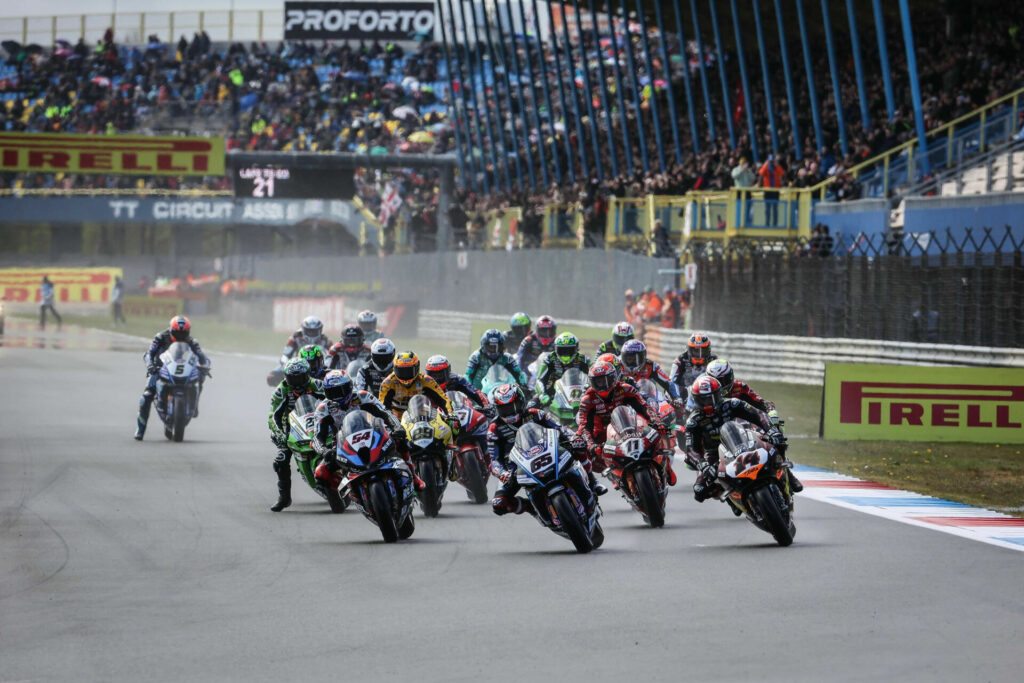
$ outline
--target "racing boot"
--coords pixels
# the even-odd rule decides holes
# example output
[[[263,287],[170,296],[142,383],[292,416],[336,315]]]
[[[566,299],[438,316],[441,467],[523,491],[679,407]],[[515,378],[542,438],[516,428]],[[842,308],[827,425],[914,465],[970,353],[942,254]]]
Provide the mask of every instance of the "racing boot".
[[[799,481],[793,472],[792,469],[788,469],[787,471],[789,487],[791,493],[797,493],[802,492],[804,488],[803,484]]]
[[[151,387],[147,387],[140,399],[139,406],[139,411],[137,417],[137,429],[134,435],[135,440],[143,440],[147,425],[153,399],[155,395],[155,389]]]
[[[279,494],[278,501],[270,509],[274,512],[279,512],[290,506],[292,502],[291,493],[291,472],[288,461],[279,462],[275,461],[274,467],[278,477],[277,483]]]
[[[588,470],[587,474],[588,478],[589,487],[597,496],[601,496],[607,493],[608,489],[602,484],[598,482],[593,472]]]
[[[677,477],[674,471],[673,466],[672,459],[670,456],[665,458],[665,467],[667,482],[669,486],[675,486],[677,483]]]

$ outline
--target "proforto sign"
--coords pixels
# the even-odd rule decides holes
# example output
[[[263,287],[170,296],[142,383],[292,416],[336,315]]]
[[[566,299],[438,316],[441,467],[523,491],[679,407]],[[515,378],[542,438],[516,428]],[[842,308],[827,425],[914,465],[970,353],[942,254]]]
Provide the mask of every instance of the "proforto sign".
[[[827,363],[826,367],[823,423],[825,438],[857,440],[949,441],[995,443],[1024,443],[1024,369],[909,366]]]

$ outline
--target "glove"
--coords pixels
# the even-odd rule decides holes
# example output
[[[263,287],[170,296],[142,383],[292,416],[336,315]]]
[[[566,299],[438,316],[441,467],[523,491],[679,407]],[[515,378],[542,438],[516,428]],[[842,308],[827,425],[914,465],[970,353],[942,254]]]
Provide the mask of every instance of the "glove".
[[[515,475],[516,471],[514,468],[503,469],[499,476],[499,479],[503,485],[508,483]]]
[[[493,419],[497,414],[496,408],[492,405],[487,405],[480,408],[480,412],[489,420]]]
[[[768,438],[772,445],[777,447],[786,444],[786,438],[782,432],[776,428],[772,428],[767,434]]]
[[[587,443],[582,437],[576,436],[571,439],[570,444],[571,450],[578,452],[585,453],[587,449]]]
[[[403,426],[397,426],[392,432],[392,436],[395,440],[399,442],[403,442],[407,441],[407,433]]]
[[[159,373],[161,366],[159,363],[151,362],[147,368],[147,375],[156,375]]]
[[[287,442],[287,437],[282,432],[276,431],[271,434],[272,443],[279,448],[282,448],[286,446]]]
[[[705,485],[711,484],[717,477],[717,471],[711,464],[705,461],[699,465],[700,476],[702,477]]]

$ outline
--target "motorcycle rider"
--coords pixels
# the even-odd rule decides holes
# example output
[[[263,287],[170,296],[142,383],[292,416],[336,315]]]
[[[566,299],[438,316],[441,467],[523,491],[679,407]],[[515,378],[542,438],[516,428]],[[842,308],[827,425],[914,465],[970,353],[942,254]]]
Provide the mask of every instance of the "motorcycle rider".
[[[520,514],[525,511],[534,514],[532,502],[528,499],[515,496],[520,487],[516,475],[516,466],[507,459],[515,443],[516,433],[521,426],[531,421],[547,428],[557,429],[560,434],[560,446],[572,451],[587,473],[589,486],[596,495],[603,495],[608,490],[596,481],[585,441],[559,422],[552,414],[540,409],[527,407],[526,398],[520,387],[514,384],[505,384],[494,390],[496,414],[488,427],[487,440],[491,471],[502,483],[492,500],[492,510],[499,516],[509,512]]]
[[[516,353],[516,360],[520,367],[526,370],[543,352],[551,350],[552,345],[557,333],[557,324],[551,316],[543,315],[537,321],[534,331],[530,332],[521,342]]]
[[[362,329],[364,336],[364,343],[370,345],[374,342],[385,337],[377,329],[377,317],[375,313],[369,310],[364,310],[359,313],[357,320],[358,325]]]
[[[444,355],[434,355],[429,358],[426,365],[426,374],[437,383],[442,392],[455,391],[463,394],[483,413],[489,418],[494,417],[494,410],[484,393],[472,385],[466,378],[451,372],[451,363]]]
[[[641,340],[632,339],[624,343],[621,350],[620,357],[624,374],[638,382],[644,379],[649,379],[664,390],[672,398],[674,402],[680,398],[677,386],[669,380],[668,376],[657,363],[647,358],[647,347]]]
[[[589,371],[590,365],[589,358],[579,352],[579,340],[573,333],[563,333],[556,338],[554,351],[542,356],[543,360],[537,372],[537,382],[541,385],[543,394],[549,401],[554,395],[554,387],[557,380],[570,368],[576,368],[585,373]]]
[[[633,385],[616,379],[616,372],[610,363],[598,362],[589,371],[589,387],[582,396],[577,417],[578,429],[576,434],[585,439],[596,471],[604,471],[603,446],[606,440],[606,430],[614,409],[623,405],[630,406],[664,437],[668,432],[668,427],[662,423],[656,409],[648,403]],[[668,485],[676,485],[676,476],[672,467],[671,459],[667,459]]]
[[[385,408],[400,416],[407,408],[412,397],[421,393],[447,417],[451,414],[451,406],[446,395],[432,378],[423,375],[420,371],[420,362],[418,356],[410,351],[398,353],[393,364],[393,372],[382,382],[379,392],[379,400]]]
[[[671,382],[677,385],[677,390],[681,397],[684,392],[688,394],[693,382],[699,375],[703,374],[708,364],[717,358],[711,352],[710,338],[703,332],[695,332],[689,338],[686,349],[674,362],[670,376]]]
[[[319,346],[323,349],[328,349],[332,346],[330,339],[323,335],[323,324],[317,316],[308,316],[302,321],[300,329],[293,333],[285,345],[281,362],[282,366],[296,354],[302,347],[310,344]]]
[[[336,492],[342,481],[341,465],[337,461],[336,448],[328,445],[337,432],[347,413],[353,410],[361,410],[384,420],[393,442],[385,447],[384,456],[389,457],[399,456],[409,467],[416,491],[424,490],[425,484],[416,474],[408,451],[406,433],[399,420],[379,401],[366,391],[356,391],[352,380],[341,370],[334,370],[327,373],[323,382],[324,400],[318,405],[314,415],[315,425],[313,447],[322,456],[322,461],[314,473],[315,479],[329,495]]]
[[[609,352],[598,355],[594,363],[603,362],[610,364],[613,368],[615,372],[615,382],[621,381],[629,384],[635,387],[637,382],[630,376],[624,373],[624,371],[621,360],[618,355]]]
[[[626,342],[635,338],[635,331],[633,325],[626,321],[621,321],[613,327],[611,339],[604,342],[598,348],[598,354],[611,353],[618,355]]]
[[[289,428],[288,417],[300,397],[309,394],[321,401],[324,397],[321,381],[313,377],[310,365],[304,358],[295,358],[287,362],[284,370],[285,376],[272,395],[270,415],[268,421],[272,441],[278,450],[273,466],[277,475],[279,496],[278,501],[270,508],[274,512],[279,512],[291,505],[291,476],[290,463],[292,454],[288,446],[288,438]],[[313,348],[319,351],[319,347],[312,346],[307,348]]]
[[[692,384],[689,392],[696,408],[686,421],[684,451],[688,463],[698,470],[699,474],[693,486],[694,496],[699,503],[721,492],[721,488],[716,482],[717,475],[719,431],[724,423],[737,418],[743,419],[761,428],[775,447],[783,447],[786,442],[784,435],[771,421],[767,414],[738,399],[723,397],[721,384],[714,378],[702,373]]]
[[[328,364],[330,369],[345,369],[349,363],[355,360],[366,361],[370,359],[371,351],[364,341],[364,332],[358,324],[350,324],[345,327],[342,334],[342,338],[331,347],[328,353]]]
[[[310,344],[302,347],[299,352],[298,357],[304,360],[309,364],[310,370],[310,376],[315,379],[322,380],[328,369],[325,363],[324,351],[318,346]]]
[[[508,347],[518,349],[523,339],[527,337],[531,331],[532,322],[529,316],[523,312],[517,312],[510,318],[510,329],[504,333],[505,340]]]
[[[528,379],[526,374],[513,356],[505,352],[505,342],[503,334],[494,327],[485,331],[481,337],[479,349],[472,354],[468,359],[465,377],[477,389],[481,389],[483,380],[492,366],[497,364],[503,366],[521,386],[526,386]]]
[[[148,378],[146,387],[139,402],[139,410],[137,416],[137,429],[133,438],[141,441],[144,437],[153,400],[156,396],[156,386],[163,363],[160,358],[161,354],[169,348],[173,342],[186,342],[199,360],[200,377],[193,417],[198,417],[198,400],[202,390],[204,379],[210,375],[210,360],[203,352],[198,342],[191,337],[191,324],[186,316],[175,316],[170,321],[168,328],[156,335],[143,358],[147,365]]]
[[[367,391],[375,396],[379,395],[380,387],[385,378],[393,372],[393,363],[396,351],[394,344],[388,339],[382,337],[373,342],[370,348],[370,360],[362,366],[354,380],[358,389]]]

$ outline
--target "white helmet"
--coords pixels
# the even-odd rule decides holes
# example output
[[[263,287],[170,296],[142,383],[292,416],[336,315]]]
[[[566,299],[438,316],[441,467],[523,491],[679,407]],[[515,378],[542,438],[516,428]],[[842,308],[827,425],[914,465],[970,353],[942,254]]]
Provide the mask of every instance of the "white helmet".
[[[379,371],[384,372],[392,365],[396,351],[395,345],[388,338],[380,338],[373,342],[371,346],[371,362]]]
[[[302,321],[301,328],[302,333],[305,338],[310,340],[314,340],[320,337],[323,329],[323,325],[320,319],[315,316],[308,316]]]
[[[369,310],[365,310],[360,312],[357,319],[359,325],[365,333],[376,332],[377,318],[375,313]]]

